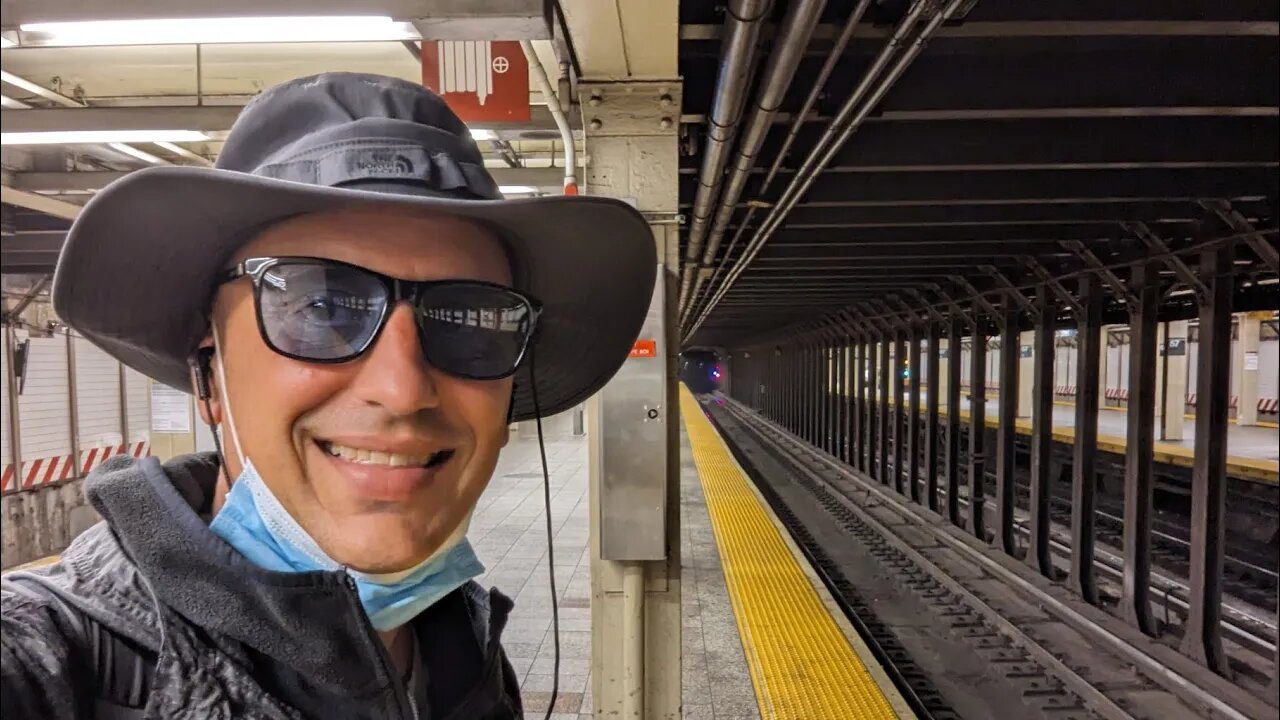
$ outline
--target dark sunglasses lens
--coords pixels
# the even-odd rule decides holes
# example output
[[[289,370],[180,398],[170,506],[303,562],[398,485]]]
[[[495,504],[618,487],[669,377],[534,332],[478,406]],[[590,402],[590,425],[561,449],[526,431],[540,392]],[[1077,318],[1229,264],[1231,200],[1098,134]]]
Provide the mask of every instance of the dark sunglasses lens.
[[[438,369],[457,376],[475,379],[495,378],[509,375],[515,368],[521,357],[531,330],[532,314],[530,306],[522,297],[504,289],[479,285],[452,284],[429,288],[421,295],[418,306],[421,319],[423,352],[427,360]]]
[[[332,264],[277,264],[266,271],[261,282],[259,310],[267,339],[278,351],[302,358],[320,361],[342,360],[363,352],[377,330],[388,301],[385,285],[375,276],[355,268]]]

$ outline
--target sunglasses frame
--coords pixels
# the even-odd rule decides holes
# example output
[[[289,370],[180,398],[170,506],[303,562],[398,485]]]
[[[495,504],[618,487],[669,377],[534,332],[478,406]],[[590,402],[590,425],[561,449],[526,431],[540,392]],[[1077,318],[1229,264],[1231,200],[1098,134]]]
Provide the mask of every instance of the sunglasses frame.
[[[543,306],[536,298],[501,284],[475,280],[410,281],[383,274],[361,266],[332,259],[300,256],[268,256],[249,258],[220,273],[217,280],[217,287],[247,276],[252,281],[256,320],[262,340],[273,352],[298,361],[321,364],[340,364],[358,359],[373,347],[384,329],[393,309],[401,302],[408,302],[413,310],[424,358],[430,364],[417,302],[426,289],[441,287],[461,287],[495,289],[509,294],[523,303],[528,313],[528,328],[516,360],[510,369],[498,375],[470,375],[432,366],[451,376],[472,380],[499,380],[515,374],[523,362],[535,337]],[[388,302],[384,304],[375,329],[362,347],[346,356],[329,359],[316,359],[284,351],[270,339],[263,316],[261,296],[266,271],[282,265],[314,265],[346,268],[369,275],[381,282],[387,292]]]

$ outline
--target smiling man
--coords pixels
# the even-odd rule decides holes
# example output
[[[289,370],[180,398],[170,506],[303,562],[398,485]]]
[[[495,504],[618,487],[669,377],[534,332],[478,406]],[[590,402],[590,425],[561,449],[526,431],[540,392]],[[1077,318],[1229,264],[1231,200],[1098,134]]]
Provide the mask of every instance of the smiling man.
[[[245,107],[213,169],[165,167],[135,172],[98,194],[75,221],[58,266],[52,299],[61,319],[104,350],[159,382],[191,391],[221,450],[169,461],[113,459],[85,481],[85,492],[105,520],[76,539],[55,566],[3,577],[2,715],[7,718],[520,718],[518,683],[501,649],[500,635],[512,602],[472,581],[484,570],[466,538],[470,517],[493,472],[511,421],[567,410],[599,389],[623,363],[650,303],[657,258],[644,218],[624,204],[600,198],[502,199],[465,127],[433,93],[411,83],[373,75],[330,74],[293,81],[267,91]]]

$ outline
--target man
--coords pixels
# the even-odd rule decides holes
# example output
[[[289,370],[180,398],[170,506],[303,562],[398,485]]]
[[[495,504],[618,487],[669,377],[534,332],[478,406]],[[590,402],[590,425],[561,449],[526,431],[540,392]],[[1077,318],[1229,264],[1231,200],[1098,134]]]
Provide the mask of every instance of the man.
[[[649,305],[657,265],[651,234],[640,215],[621,202],[597,198],[502,199],[464,125],[431,92],[408,82],[370,75],[330,74],[288,82],[251,101],[230,133],[215,169],[162,167],[132,173],[95,196],[70,230],[56,273],[52,301],[62,320],[124,363],[165,384],[192,391],[222,451],[170,461],[113,459],[85,481],[85,492],[105,520],[76,539],[58,563],[44,570],[11,573],[3,580],[3,718],[508,718],[522,714],[517,680],[501,651],[500,634],[512,602],[471,580],[483,570],[465,537],[469,518],[494,469],[510,421],[567,410],[598,390],[623,363]]]

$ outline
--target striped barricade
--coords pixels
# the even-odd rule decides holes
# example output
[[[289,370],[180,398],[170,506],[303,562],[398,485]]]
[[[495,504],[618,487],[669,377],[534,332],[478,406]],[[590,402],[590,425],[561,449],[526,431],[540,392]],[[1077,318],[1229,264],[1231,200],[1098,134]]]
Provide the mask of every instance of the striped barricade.
[[[4,492],[33,489],[45,485],[84,476],[110,458],[120,455],[130,455],[136,458],[150,456],[150,441],[137,441],[132,443],[113,446],[101,446],[83,450],[77,462],[71,454],[49,457],[23,459],[23,476],[20,483],[16,482],[14,464],[9,464],[4,467],[0,488]]]

